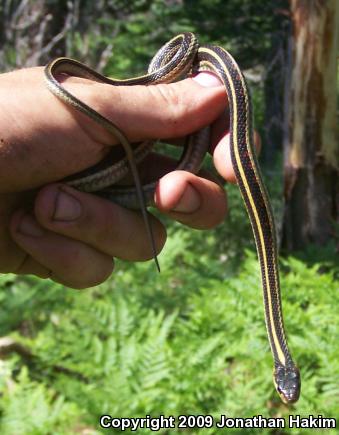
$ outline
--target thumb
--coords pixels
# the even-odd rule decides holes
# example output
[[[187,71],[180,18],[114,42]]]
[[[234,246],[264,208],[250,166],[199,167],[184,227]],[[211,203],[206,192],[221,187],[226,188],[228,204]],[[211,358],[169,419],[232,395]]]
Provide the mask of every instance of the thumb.
[[[36,187],[59,179],[93,165],[102,159],[106,154],[108,146],[114,145],[114,137],[95,121],[79,111],[60,101],[48,91],[42,78],[42,68],[32,68],[0,75],[2,98],[7,104],[0,108],[0,127],[1,132],[0,149],[0,192],[13,192]],[[62,84],[67,90],[118,126],[132,142],[148,139],[162,139],[183,136],[211,123],[223,110],[227,100],[224,89],[215,78],[206,73],[202,73],[195,78],[186,79],[176,83],[145,86],[113,86],[75,77],[62,77]]]
[[[75,93],[86,103],[111,121],[122,130],[131,142],[141,141],[147,139],[161,139],[181,137],[197,130],[213,122],[225,108],[227,100],[224,88],[215,76],[204,71],[193,78],[189,78],[175,83],[143,86],[139,85],[131,86],[114,86],[106,84],[99,84],[84,86],[84,79],[71,78],[66,80],[62,86],[74,93],[76,82],[81,81],[80,94]],[[98,139],[112,145],[112,136],[102,130]]]

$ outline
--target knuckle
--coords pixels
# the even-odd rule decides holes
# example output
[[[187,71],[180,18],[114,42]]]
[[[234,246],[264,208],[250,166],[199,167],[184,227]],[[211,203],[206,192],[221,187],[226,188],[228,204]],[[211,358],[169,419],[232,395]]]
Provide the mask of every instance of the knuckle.
[[[96,265],[96,267],[81,268],[81,273],[77,273],[74,269],[67,272],[66,270],[59,274],[52,273],[50,277],[55,281],[71,288],[80,290],[88,288],[93,287],[102,283],[108,279],[111,275],[113,271],[114,267],[114,263],[112,259],[109,261],[103,261]]]
[[[148,87],[148,88],[158,100],[159,106],[165,108],[162,112],[163,117],[163,123],[166,124],[166,129],[169,136],[175,136],[180,134],[179,128],[181,123],[179,122],[185,114],[187,110],[187,106],[184,102],[183,96],[177,91],[173,85],[165,84],[158,84],[160,85],[152,86]]]
[[[67,250],[62,250],[62,255],[58,255],[57,259],[50,265],[51,273],[50,277],[55,281],[75,289],[82,289],[92,287],[101,283],[107,279],[112,273],[114,266],[114,262],[112,257],[96,250],[85,244],[74,243],[68,245]]]

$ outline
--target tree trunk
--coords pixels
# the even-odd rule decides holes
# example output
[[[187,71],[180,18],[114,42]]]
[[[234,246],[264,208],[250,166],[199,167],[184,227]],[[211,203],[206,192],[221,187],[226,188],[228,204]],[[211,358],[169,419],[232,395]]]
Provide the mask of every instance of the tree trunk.
[[[290,0],[292,24],[292,31],[289,50],[290,72],[286,86],[286,104],[284,144],[285,209],[283,229],[283,247],[292,250],[300,249],[310,243],[321,245],[329,242],[334,235],[335,223],[339,221],[339,149],[336,133],[336,55],[338,6],[335,0]]]
[[[89,0],[0,0],[0,72],[10,71],[14,68],[28,67],[45,64],[54,57],[65,56],[73,57],[88,63],[96,69],[103,69],[112,53],[112,43],[107,43],[108,35],[111,41],[120,29],[120,22],[124,22],[135,2],[127,2],[100,0],[93,1]],[[101,40],[100,35],[106,35]]]

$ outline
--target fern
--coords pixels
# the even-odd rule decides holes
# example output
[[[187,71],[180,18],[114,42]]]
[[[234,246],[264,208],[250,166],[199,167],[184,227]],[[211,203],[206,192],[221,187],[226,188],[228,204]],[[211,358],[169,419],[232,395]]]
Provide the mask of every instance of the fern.
[[[61,434],[73,434],[76,432],[69,429],[69,425],[74,424],[81,415],[75,403],[67,403],[63,396],[48,388],[41,383],[37,383],[30,380],[27,368],[23,368],[18,375],[16,382],[9,378],[6,386],[2,391],[3,394],[1,404],[2,418],[0,424],[0,429],[2,434],[28,435],[44,435],[48,433]]]
[[[219,415],[223,413],[236,417],[260,414],[265,416],[288,415],[288,410],[282,406],[273,389],[271,380],[272,362],[265,330],[259,272],[256,255],[249,250],[237,274],[233,273],[224,281],[223,258],[219,264],[219,278],[216,258],[212,276],[203,277],[204,269],[191,267],[189,279],[176,269],[158,276],[153,273],[151,264],[134,266],[135,280],[126,274],[115,274],[115,280],[84,292],[77,292],[52,284],[41,293],[41,282],[37,280],[10,280],[2,297],[2,312],[14,309],[16,316],[2,331],[6,333],[12,328],[12,338],[31,350],[32,360],[25,360],[22,356],[13,354],[2,368],[1,434],[11,435],[16,422],[15,411],[25,406],[27,411],[18,425],[18,433],[40,434],[45,427],[51,428],[51,432],[69,434],[81,423],[95,432],[98,428],[98,417],[105,413],[116,416],[176,415],[189,413]],[[285,318],[291,349],[301,369],[303,382],[301,399],[294,407],[293,413],[335,416],[339,413],[338,324],[337,320],[338,300],[336,276],[334,272],[320,273],[321,264],[306,266],[304,262],[295,258],[283,260],[282,288]],[[172,298],[179,297],[183,299],[174,308]],[[27,300],[27,292],[33,297],[35,301]],[[169,264],[176,264],[176,253]],[[139,285],[144,276],[144,286]]]

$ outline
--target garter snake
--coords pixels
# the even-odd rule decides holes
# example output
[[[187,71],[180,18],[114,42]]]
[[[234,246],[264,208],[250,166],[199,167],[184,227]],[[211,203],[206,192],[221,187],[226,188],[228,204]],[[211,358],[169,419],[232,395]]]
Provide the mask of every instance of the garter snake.
[[[134,150],[123,132],[111,121],[100,114],[73,95],[62,86],[58,75],[63,74],[80,77],[115,86],[152,85],[159,83],[170,83],[185,76],[192,71],[207,70],[216,74],[225,86],[228,99],[230,118],[230,143],[232,163],[236,177],[251,223],[260,264],[266,326],[270,345],[274,361],[274,383],[277,391],[284,403],[292,403],[298,400],[300,392],[300,375],[288,348],[283,319],[278,269],[276,235],[273,216],[268,195],[260,171],[253,145],[252,106],[245,79],[239,67],[231,55],[219,46],[199,45],[195,36],[191,33],[183,33],[173,38],[159,50],[150,63],[147,74],[132,79],[118,80],[105,77],[77,61],[67,58],[59,58],[50,62],[44,70],[49,90],[66,104],[80,111],[105,128],[120,142],[126,152],[126,160],[113,164],[109,163],[103,168],[94,167],[67,180],[69,184],[81,190],[97,192],[128,207],[140,206],[156,261],[154,240],[145,205],[153,195],[155,182],[142,187],[137,168],[137,162],[145,157],[152,144],[147,142],[140,144]],[[197,172],[208,147],[208,141],[205,128],[201,133],[197,133],[191,136],[186,145],[179,165],[180,169]],[[114,183],[126,174],[129,167],[135,183],[135,188],[114,187]]]

